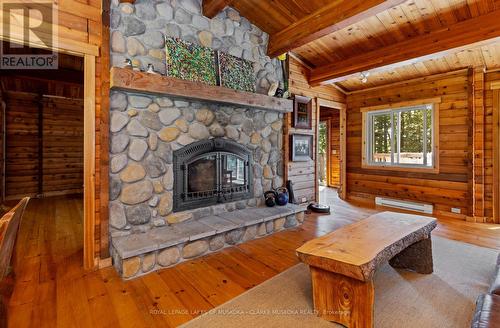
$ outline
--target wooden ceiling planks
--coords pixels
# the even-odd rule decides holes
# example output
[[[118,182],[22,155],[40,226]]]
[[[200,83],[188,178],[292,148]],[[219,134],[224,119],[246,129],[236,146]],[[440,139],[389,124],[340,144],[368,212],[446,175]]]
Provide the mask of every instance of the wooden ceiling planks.
[[[342,29],[386,10],[400,4],[407,0],[361,0],[341,1],[337,0],[331,2],[318,10],[294,22],[284,29],[271,35],[268,47],[268,56],[273,57],[289,51],[297,47],[308,43],[321,37]]]
[[[293,53],[304,62],[314,68],[341,61],[412,38],[438,31],[450,25],[490,13],[500,8],[500,0],[408,0],[351,25],[302,45],[299,43],[294,45]],[[481,47],[474,47],[444,54],[439,58],[426,59],[422,58],[410,65],[396,68],[389,66],[390,72],[373,72],[366,84],[361,83],[357,77],[349,78],[338,85],[345,89],[353,90],[383,83],[390,83],[396,80],[416,77],[471,66],[485,66],[489,68],[500,67],[500,47],[493,45],[485,45]],[[203,0],[209,2],[227,2],[243,16],[269,34],[271,42],[274,35],[288,28],[293,24],[318,11],[341,1],[337,0],[311,0],[307,1],[291,0]]]
[[[338,53],[344,59],[368,51],[402,41],[408,38],[426,34],[452,24],[488,13],[500,7],[499,2],[484,0],[467,1],[459,0],[415,0],[406,2],[363,21],[328,35],[294,50],[297,54],[318,67],[325,64],[323,50],[313,46],[315,43],[322,42],[329,46],[328,51]],[[332,38],[339,40],[336,44],[329,42]],[[360,45],[360,40],[364,40],[361,48],[355,45]]]
[[[362,54],[353,56],[346,59],[318,67],[312,70],[310,77],[310,84],[315,85],[322,83],[331,83],[345,80],[354,74],[364,71],[375,70],[392,70],[396,67],[406,66],[417,61],[427,60],[445,56],[451,53],[469,49],[472,46],[484,46],[500,41],[500,10],[496,10],[487,14],[455,23],[430,33],[408,38],[385,47],[366,51]],[[484,64],[479,60],[478,65]]]
[[[352,91],[369,88],[395,82],[407,80],[415,78],[457,70],[473,66],[484,66],[487,68],[496,68],[500,67],[500,44],[496,43],[490,45],[468,49],[447,55],[443,57],[420,62],[410,65],[397,68],[392,71],[376,72],[370,75],[367,83],[362,83],[359,78],[353,78],[338,83],[341,87],[347,90]]]

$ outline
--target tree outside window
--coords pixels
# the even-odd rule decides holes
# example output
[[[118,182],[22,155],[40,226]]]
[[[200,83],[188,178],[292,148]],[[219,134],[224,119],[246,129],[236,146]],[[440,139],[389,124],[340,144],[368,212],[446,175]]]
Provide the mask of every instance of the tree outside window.
[[[425,105],[371,112],[367,112],[366,141],[367,158],[368,165],[434,167],[433,140],[433,105]]]

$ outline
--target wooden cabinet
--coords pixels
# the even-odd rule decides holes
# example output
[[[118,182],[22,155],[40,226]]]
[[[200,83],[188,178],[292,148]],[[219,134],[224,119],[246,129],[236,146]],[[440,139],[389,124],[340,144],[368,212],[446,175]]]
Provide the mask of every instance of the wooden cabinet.
[[[299,129],[312,129],[312,102],[311,98],[302,96],[295,95],[294,98],[293,122],[293,127]]]

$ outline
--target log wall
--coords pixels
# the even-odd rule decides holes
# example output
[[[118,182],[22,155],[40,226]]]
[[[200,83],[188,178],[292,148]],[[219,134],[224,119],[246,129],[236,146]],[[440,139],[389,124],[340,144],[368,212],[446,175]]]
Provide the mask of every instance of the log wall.
[[[312,98],[313,118],[312,124],[313,128],[310,130],[298,129],[292,128],[292,118],[291,114],[287,114],[285,118],[286,126],[284,136],[285,156],[288,156],[285,160],[286,165],[285,169],[288,175],[288,179],[294,183],[294,190],[297,201],[302,203],[316,201],[317,179],[317,169],[315,163],[316,158],[312,161],[304,162],[292,162],[289,157],[290,156],[289,147],[289,136],[294,133],[306,134],[310,134],[314,136],[314,148],[313,153],[316,157],[317,125],[318,118],[316,98],[320,98],[345,103],[345,96],[336,89],[330,86],[310,87],[307,81],[308,68],[306,68],[293,58],[290,58],[289,65],[289,81],[290,91],[294,94],[305,96]]]
[[[347,168],[348,198],[365,202],[373,203],[376,196],[381,196],[430,203],[434,204],[435,213],[447,215],[463,219],[469,212],[469,199],[471,191],[468,187],[469,177],[469,144],[470,140],[469,119],[469,83],[467,71],[463,70],[446,76],[430,77],[424,80],[400,84],[352,94],[347,97],[348,108],[347,113]],[[439,107],[439,173],[409,172],[401,170],[392,171],[362,168],[362,115],[359,107],[380,105],[428,98],[441,97],[442,102]],[[457,215],[450,212],[452,207],[460,208],[461,214]]]
[[[498,165],[495,167],[494,147],[495,143],[493,139],[496,137],[494,133],[494,118],[495,114],[494,111],[497,111],[496,116],[497,132],[499,124],[498,120],[500,104],[494,104],[495,101],[500,102],[499,99],[494,99],[494,92],[492,89],[492,84],[496,83],[496,84],[500,83],[500,71],[485,73],[484,80],[484,104],[485,108],[484,115],[484,146],[485,144],[484,158],[484,221],[491,222],[500,223],[500,216],[497,209],[495,214],[494,207],[494,197],[496,197],[498,202],[499,195],[494,194],[495,179],[497,179],[496,183],[498,188],[500,174]],[[497,148],[500,143],[497,139]],[[496,175],[493,169],[497,170]],[[499,161],[498,157],[495,161]]]
[[[74,193],[81,193],[83,189],[83,100],[41,96],[34,94],[18,92],[6,92],[6,185],[5,191],[7,199],[18,199],[25,196],[49,196]]]

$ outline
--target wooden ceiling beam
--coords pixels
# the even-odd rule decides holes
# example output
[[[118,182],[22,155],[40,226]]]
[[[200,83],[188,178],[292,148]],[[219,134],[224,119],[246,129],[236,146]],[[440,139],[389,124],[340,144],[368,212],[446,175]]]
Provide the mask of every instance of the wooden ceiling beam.
[[[231,5],[231,4],[233,0],[203,0],[202,3],[203,14],[205,17],[212,18],[214,17],[227,6]]]
[[[423,35],[407,39],[398,43],[383,47],[343,60],[316,68],[311,71],[309,82],[311,86],[334,83],[346,80],[364,71],[385,71],[427,60],[437,58],[466,49],[490,44],[500,41],[500,9],[487,14],[457,23],[433,32]]]
[[[407,0],[358,0],[340,1],[332,1],[327,5],[295,22],[283,30],[273,35],[271,34],[268,49],[268,55],[272,58],[341,29],[354,24],[362,20],[405,2]]]

